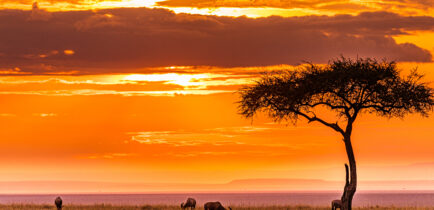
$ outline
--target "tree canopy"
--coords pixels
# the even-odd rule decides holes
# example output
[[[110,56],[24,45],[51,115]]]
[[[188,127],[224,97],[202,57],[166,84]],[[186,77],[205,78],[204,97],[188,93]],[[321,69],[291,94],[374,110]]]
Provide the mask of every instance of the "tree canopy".
[[[264,75],[255,85],[245,87],[240,90],[241,100],[239,105],[240,113],[246,117],[253,117],[256,112],[265,111],[275,120],[292,120],[296,122],[300,117],[312,122],[316,121],[332,128],[343,135],[347,132],[351,132],[351,126],[358,114],[362,112],[375,113],[382,116],[391,117],[402,117],[407,114],[414,113],[419,113],[425,116],[431,111],[434,105],[433,89],[420,80],[424,77],[415,70],[405,77],[401,77],[395,62],[379,61],[370,58],[354,60],[343,58],[330,61],[328,65],[317,65],[310,63],[306,65],[301,69],[289,71],[283,71]],[[319,107],[325,107],[337,113],[339,117],[343,117],[348,122],[345,128],[336,121],[328,122],[316,116],[314,110]]]

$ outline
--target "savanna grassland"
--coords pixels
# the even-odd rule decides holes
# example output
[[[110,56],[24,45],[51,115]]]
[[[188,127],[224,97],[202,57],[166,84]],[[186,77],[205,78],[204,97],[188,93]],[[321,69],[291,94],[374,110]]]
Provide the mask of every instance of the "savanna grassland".
[[[147,205],[136,206],[104,205],[72,205],[64,206],[63,210],[179,210],[182,209],[178,206],[154,205],[153,206]],[[331,208],[323,206],[321,207],[305,206],[263,206],[259,207],[247,206],[233,206],[232,209],[237,210],[311,210],[328,210]],[[40,205],[18,204],[12,204],[10,205],[0,205],[0,210],[48,210],[50,209],[55,210],[54,205]],[[391,206],[387,207],[375,206],[370,207],[362,207],[354,208],[352,209],[359,210],[421,210],[434,210],[434,207],[395,207]],[[203,207],[199,207],[195,210],[203,210]]]

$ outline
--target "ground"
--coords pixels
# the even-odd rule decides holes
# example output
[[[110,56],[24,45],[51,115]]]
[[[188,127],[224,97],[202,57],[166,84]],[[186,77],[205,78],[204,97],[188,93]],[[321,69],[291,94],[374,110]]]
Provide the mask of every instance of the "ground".
[[[124,206],[102,205],[66,205],[62,210],[178,210],[182,209],[178,206],[162,206],[164,205],[156,206],[145,205],[137,206]],[[317,210],[327,210],[331,208],[329,207],[294,206],[264,206],[260,207],[240,206],[233,206],[232,209],[235,210],[288,210],[292,209],[297,210],[306,210],[310,209]],[[0,205],[0,210],[38,210],[57,209],[52,205],[25,205],[15,204],[13,205]],[[354,208],[356,210],[406,210],[434,210],[434,207],[402,207],[400,208],[391,206],[387,207],[373,206],[372,207]],[[202,210],[204,207],[199,207],[195,210]]]

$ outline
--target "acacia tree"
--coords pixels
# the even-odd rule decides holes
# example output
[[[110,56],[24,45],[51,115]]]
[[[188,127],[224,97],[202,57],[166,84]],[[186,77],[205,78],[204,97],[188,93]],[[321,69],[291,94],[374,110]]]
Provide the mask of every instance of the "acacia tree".
[[[240,114],[250,119],[258,112],[263,111],[276,121],[289,120],[296,124],[298,119],[306,119],[309,123],[314,122],[320,123],[332,129],[342,135],[350,167],[350,179],[345,186],[341,200],[343,209],[351,209],[353,197],[356,191],[357,183],[356,163],[351,140],[354,122],[361,113],[374,113],[381,116],[390,117],[403,117],[407,114],[418,113],[427,117],[434,105],[434,91],[425,83],[421,82],[422,75],[418,74],[416,70],[412,71],[407,77],[401,77],[395,62],[379,61],[370,58],[353,60],[342,57],[338,59],[330,61],[328,65],[307,64],[302,69],[291,71],[286,71],[265,75],[253,85],[244,87],[240,90],[241,100],[239,104]],[[337,115],[333,120],[320,116],[318,116],[328,110]]]

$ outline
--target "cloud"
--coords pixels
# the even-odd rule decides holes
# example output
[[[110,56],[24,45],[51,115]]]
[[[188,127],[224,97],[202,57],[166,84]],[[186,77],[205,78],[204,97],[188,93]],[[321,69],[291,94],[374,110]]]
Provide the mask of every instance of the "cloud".
[[[130,157],[137,156],[137,154],[131,153],[108,153],[104,154],[93,154],[85,157],[85,158],[90,159],[109,159],[122,158],[126,158]]]
[[[200,8],[213,7],[265,7],[284,8],[288,9],[297,8],[315,8],[322,4],[343,4],[341,3],[352,4],[346,0],[334,0],[330,1],[316,0],[309,1],[297,0],[216,0],[167,0],[158,2],[157,1],[157,5],[163,6],[176,7],[196,7]]]
[[[41,117],[45,118],[46,117],[54,117],[59,116],[55,113],[34,113],[33,116]]]
[[[72,50],[64,50],[64,54],[67,55],[72,55],[76,53]]]
[[[15,114],[7,113],[0,113],[0,117],[15,117],[16,115]]]
[[[213,157],[218,156],[239,156],[258,157],[285,156],[301,152],[309,148],[323,146],[322,143],[288,142],[284,134],[288,134],[288,132],[295,132],[293,128],[270,126],[262,126],[227,127],[208,129],[184,130],[162,131],[155,131],[133,132],[127,133],[131,138],[123,143],[133,145],[135,149],[146,148],[157,152],[151,155],[161,157],[191,158],[199,156]],[[284,139],[279,140],[282,136]]]
[[[314,0],[310,1],[304,0],[168,0],[157,2],[157,5],[168,7],[184,7],[207,8],[218,8],[222,7],[239,8],[268,8],[291,9],[304,9],[329,12],[337,12],[342,11],[346,12],[377,11],[386,11],[384,10],[408,13],[412,12],[415,13],[422,13],[430,14],[426,11],[433,7],[433,1],[429,0],[397,0],[375,1],[364,0],[360,1],[342,0]]]
[[[179,147],[187,147],[203,145],[215,146],[219,146],[231,144],[239,144],[239,143],[226,140],[232,136],[223,135],[219,133],[209,133],[201,131],[150,131],[148,132],[136,132],[128,133],[131,137],[131,142],[137,142],[141,144],[154,145],[165,145]]]
[[[234,92],[233,91],[221,90],[190,90],[168,91],[128,91],[106,90],[82,89],[78,90],[63,90],[41,91],[1,91],[0,95],[33,95],[56,96],[84,96],[107,95],[112,95],[129,96],[127,97],[136,96],[163,96],[170,97],[186,95],[205,95]]]
[[[3,30],[9,33],[0,33],[0,69],[9,69],[20,68],[22,72],[38,74],[50,72],[78,72],[85,74],[136,72],[144,68],[168,66],[218,66],[225,67],[278,65],[283,64],[297,65],[304,60],[315,62],[325,62],[329,59],[340,55],[351,56],[384,58],[401,61],[429,62],[433,59],[430,52],[410,43],[397,44],[392,37],[417,31],[432,31],[434,27],[434,18],[426,16],[407,17],[385,12],[363,13],[356,16],[349,15],[323,16],[250,18],[242,17],[226,17],[180,14],[176,14],[166,9],[124,8],[92,11],[51,12],[51,18],[44,21],[28,21],[33,11],[5,10],[0,11],[0,22]]]
[[[37,2],[34,2],[32,5],[32,9],[31,14],[28,20],[36,21],[40,20],[41,21],[46,21],[50,19],[52,14],[44,10],[40,9]]]
[[[339,14],[357,14],[361,12],[370,12],[385,11],[394,12],[407,15],[431,15],[433,11],[433,0],[384,0],[380,1],[364,0],[266,0],[144,0],[140,1],[134,0],[94,0],[90,1],[82,0],[38,0],[38,4],[51,11],[64,11],[112,8],[145,7],[152,8],[168,8],[180,13],[208,14],[223,15],[235,15],[240,16],[244,15],[257,17],[262,16],[276,15],[291,16],[303,14],[324,14],[328,15]],[[17,9],[29,9],[34,0],[2,0],[0,3],[0,8]]]
[[[161,0],[0,0],[0,8],[15,9],[28,9],[37,2],[37,4],[46,8],[50,11],[71,11],[95,9],[108,8],[133,7],[152,7],[156,2]]]
[[[3,69],[0,68],[0,75],[13,75],[28,74],[32,74],[29,72],[22,72],[20,68],[16,67],[15,68]]]
[[[135,132],[126,133],[132,137],[127,143],[134,142],[146,145],[163,145],[179,147],[209,146],[240,146],[244,145],[246,146],[271,147],[296,148],[291,146],[278,143],[259,143],[240,141],[236,141],[242,139],[238,137],[253,136],[259,134],[264,134],[279,131],[289,131],[293,129],[285,128],[277,128],[269,126],[243,126],[241,127],[225,127],[209,129],[195,130],[191,130],[187,131],[183,130],[171,131],[157,131]]]
[[[272,129],[269,127],[262,127],[248,126],[245,126],[241,127],[225,127],[209,129],[207,130],[221,133],[232,134],[242,134],[256,132],[266,131]]]
[[[173,153],[169,152],[170,153],[159,154],[162,156],[171,156],[181,158],[195,157],[202,156],[230,156],[239,154],[241,152],[227,152],[223,151],[215,152],[202,152],[196,151],[198,152],[186,152],[182,153],[182,152]],[[158,154],[157,156],[159,156]]]
[[[96,75],[56,76],[49,75],[9,76],[4,76],[0,78],[0,94],[19,95],[47,95],[60,96],[83,95],[111,95],[134,96],[165,96],[188,95],[204,95],[222,93],[234,92],[243,85],[252,83],[256,75],[238,75],[226,72],[225,74],[202,73],[200,74],[180,73],[158,74],[127,74],[105,75]]]

